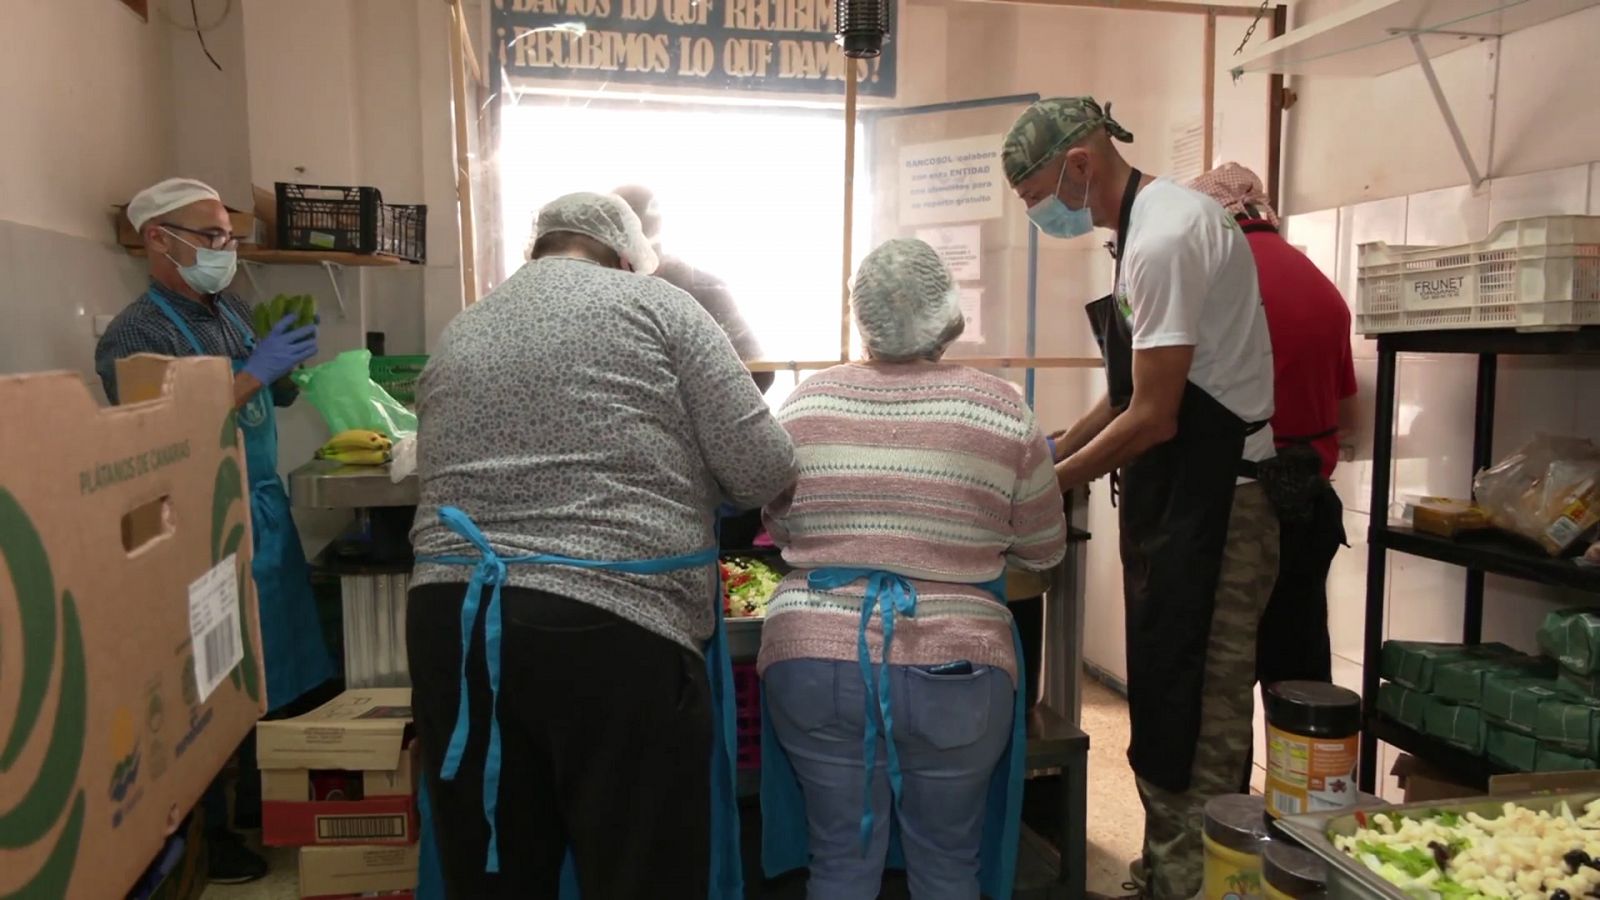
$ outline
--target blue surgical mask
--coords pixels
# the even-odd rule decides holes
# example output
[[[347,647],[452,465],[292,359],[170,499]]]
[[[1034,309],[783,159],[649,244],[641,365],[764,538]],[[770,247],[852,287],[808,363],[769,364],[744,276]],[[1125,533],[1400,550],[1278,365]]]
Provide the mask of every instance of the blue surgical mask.
[[[1086,185],[1083,204],[1079,209],[1071,209],[1058,197],[1066,167],[1064,162],[1057,186],[1051,196],[1028,209],[1027,216],[1046,235],[1057,238],[1070,239],[1090,233],[1093,229],[1092,213],[1087,204],[1090,182]]]
[[[195,245],[168,230],[168,234],[196,250],[196,262],[189,266],[178,265],[180,277],[193,289],[202,294],[210,295],[219,293],[230,285],[237,271],[237,252],[232,250],[216,250]],[[167,257],[177,264],[169,253]]]

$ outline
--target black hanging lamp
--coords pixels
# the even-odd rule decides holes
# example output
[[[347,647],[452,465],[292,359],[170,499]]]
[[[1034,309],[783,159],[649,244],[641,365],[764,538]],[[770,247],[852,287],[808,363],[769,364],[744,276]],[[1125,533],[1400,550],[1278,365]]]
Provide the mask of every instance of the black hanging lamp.
[[[846,57],[854,59],[873,58],[881,56],[883,45],[889,34],[889,7],[893,0],[836,0],[836,34]]]

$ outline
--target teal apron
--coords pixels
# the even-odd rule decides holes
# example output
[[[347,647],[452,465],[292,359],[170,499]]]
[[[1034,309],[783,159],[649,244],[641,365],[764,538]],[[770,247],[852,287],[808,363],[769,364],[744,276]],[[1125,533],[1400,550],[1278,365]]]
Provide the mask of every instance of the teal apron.
[[[497,711],[501,664],[500,646],[502,631],[501,592],[510,565],[556,565],[640,574],[658,574],[717,564],[717,547],[678,556],[634,561],[599,561],[544,554],[508,557],[497,554],[471,518],[455,507],[444,507],[440,512],[440,522],[475,548],[477,556],[447,555],[421,558],[419,562],[473,567],[461,614],[462,636],[462,702],[441,769],[441,780],[454,780],[470,734],[466,666],[470,644],[477,625],[484,586],[490,589],[489,606],[484,616],[485,652],[493,709]],[[711,696],[713,732],[711,767],[711,873],[708,900],[740,900],[743,895],[735,769],[735,713],[731,665],[722,613],[720,579],[716,579],[716,624],[712,638],[704,648]],[[497,714],[490,716],[489,742],[484,767],[484,813],[490,832],[485,872],[499,872],[499,853],[496,816],[502,758]],[[419,900],[442,900],[444,893],[425,787],[420,802],[423,821],[418,896]],[[560,897],[564,900],[579,900],[574,860],[569,850],[564,862]]]
[[[278,438],[270,385],[264,385],[236,414],[244,439],[249,480],[253,545],[252,573],[257,588],[269,711],[278,709],[332,678],[335,673],[323,637],[310,581],[310,572],[290,511],[289,501],[278,473]],[[158,292],[151,290],[147,296],[188,341],[195,355],[208,355],[180,316]],[[218,301],[216,309],[242,334],[247,351],[254,348],[253,332],[240,318]],[[242,360],[231,361],[235,375],[243,367]]]
[[[808,573],[808,587],[818,591],[833,590],[863,579],[867,582],[858,632],[858,660],[866,688],[866,729],[862,747],[866,775],[861,833],[863,853],[867,847],[877,814],[872,805],[872,784],[877,755],[878,720],[881,715],[892,806],[898,808],[902,782],[898,753],[894,742],[889,673],[895,620],[898,614],[915,618],[917,593],[910,581],[893,573],[865,569],[823,568]],[[1022,641],[1013,621],[1013,641],[1019,668],[1010,743],[990,779],[980,854],[980,887],[989,900],[1010,900],[1013,890],[1021,822],[1022,793],[1026,766],[1026,694],[1021,679]],[[809,839],[802,789],[792,766],[773,728],[763,692],[761,746],[762,866],[767,878],[810,866]],[[874,677],[866,631],[875,613],[880,616],[883,639],[882,660]],[[891,816],[891,837],[887,868],[904,869],[904,860],[893,810],[884,811]],[[1005,575],[981,586],[1005,603]]]

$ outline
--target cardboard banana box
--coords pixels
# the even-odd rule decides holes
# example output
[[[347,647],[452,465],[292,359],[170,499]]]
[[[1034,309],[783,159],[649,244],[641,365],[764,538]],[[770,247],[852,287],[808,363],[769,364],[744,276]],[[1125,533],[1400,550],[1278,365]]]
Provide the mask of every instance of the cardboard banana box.
[[[145,356],[123,361],[118,370],[124,406],[102,410],[77,374],[49,373],[0,378],[0,898],[120,898],[134,884],[263,712],[265,702],[256,596],[250,573],[250,511],[244,456],[233,410],[232,378],[226,359],[171,360]]]

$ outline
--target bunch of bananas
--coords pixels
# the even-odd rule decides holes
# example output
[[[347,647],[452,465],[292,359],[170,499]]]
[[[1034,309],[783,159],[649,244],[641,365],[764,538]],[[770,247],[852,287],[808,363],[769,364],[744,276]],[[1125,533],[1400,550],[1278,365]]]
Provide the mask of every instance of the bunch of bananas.
[[[312,295],[287,295],[279,294],[269,302],[257,305],[252,312],[254,330],[258,338],[267,335],[277,323],[287,316],[293,315],[295,319],[293,327],[300,328],[313,324],[317,317],[317,301]]]
[[[347,465],[381,465],[389,462],[392,445],[390,438],[379,432],[361,429],[351,429],[334,436],[317,452],[317,457]]]
[[[298,329],[314,324],[317,320],[317,303],[315,297],[310,295],[289,295],[279,294],[268,302],[256,305],[252,311],[252,325],[256,338],[260,339],[270,333],[277,323],[287,316],[295,316],[293,328]],[[286,388],[291,384],[289,377],[285,376],[274,386]]]

